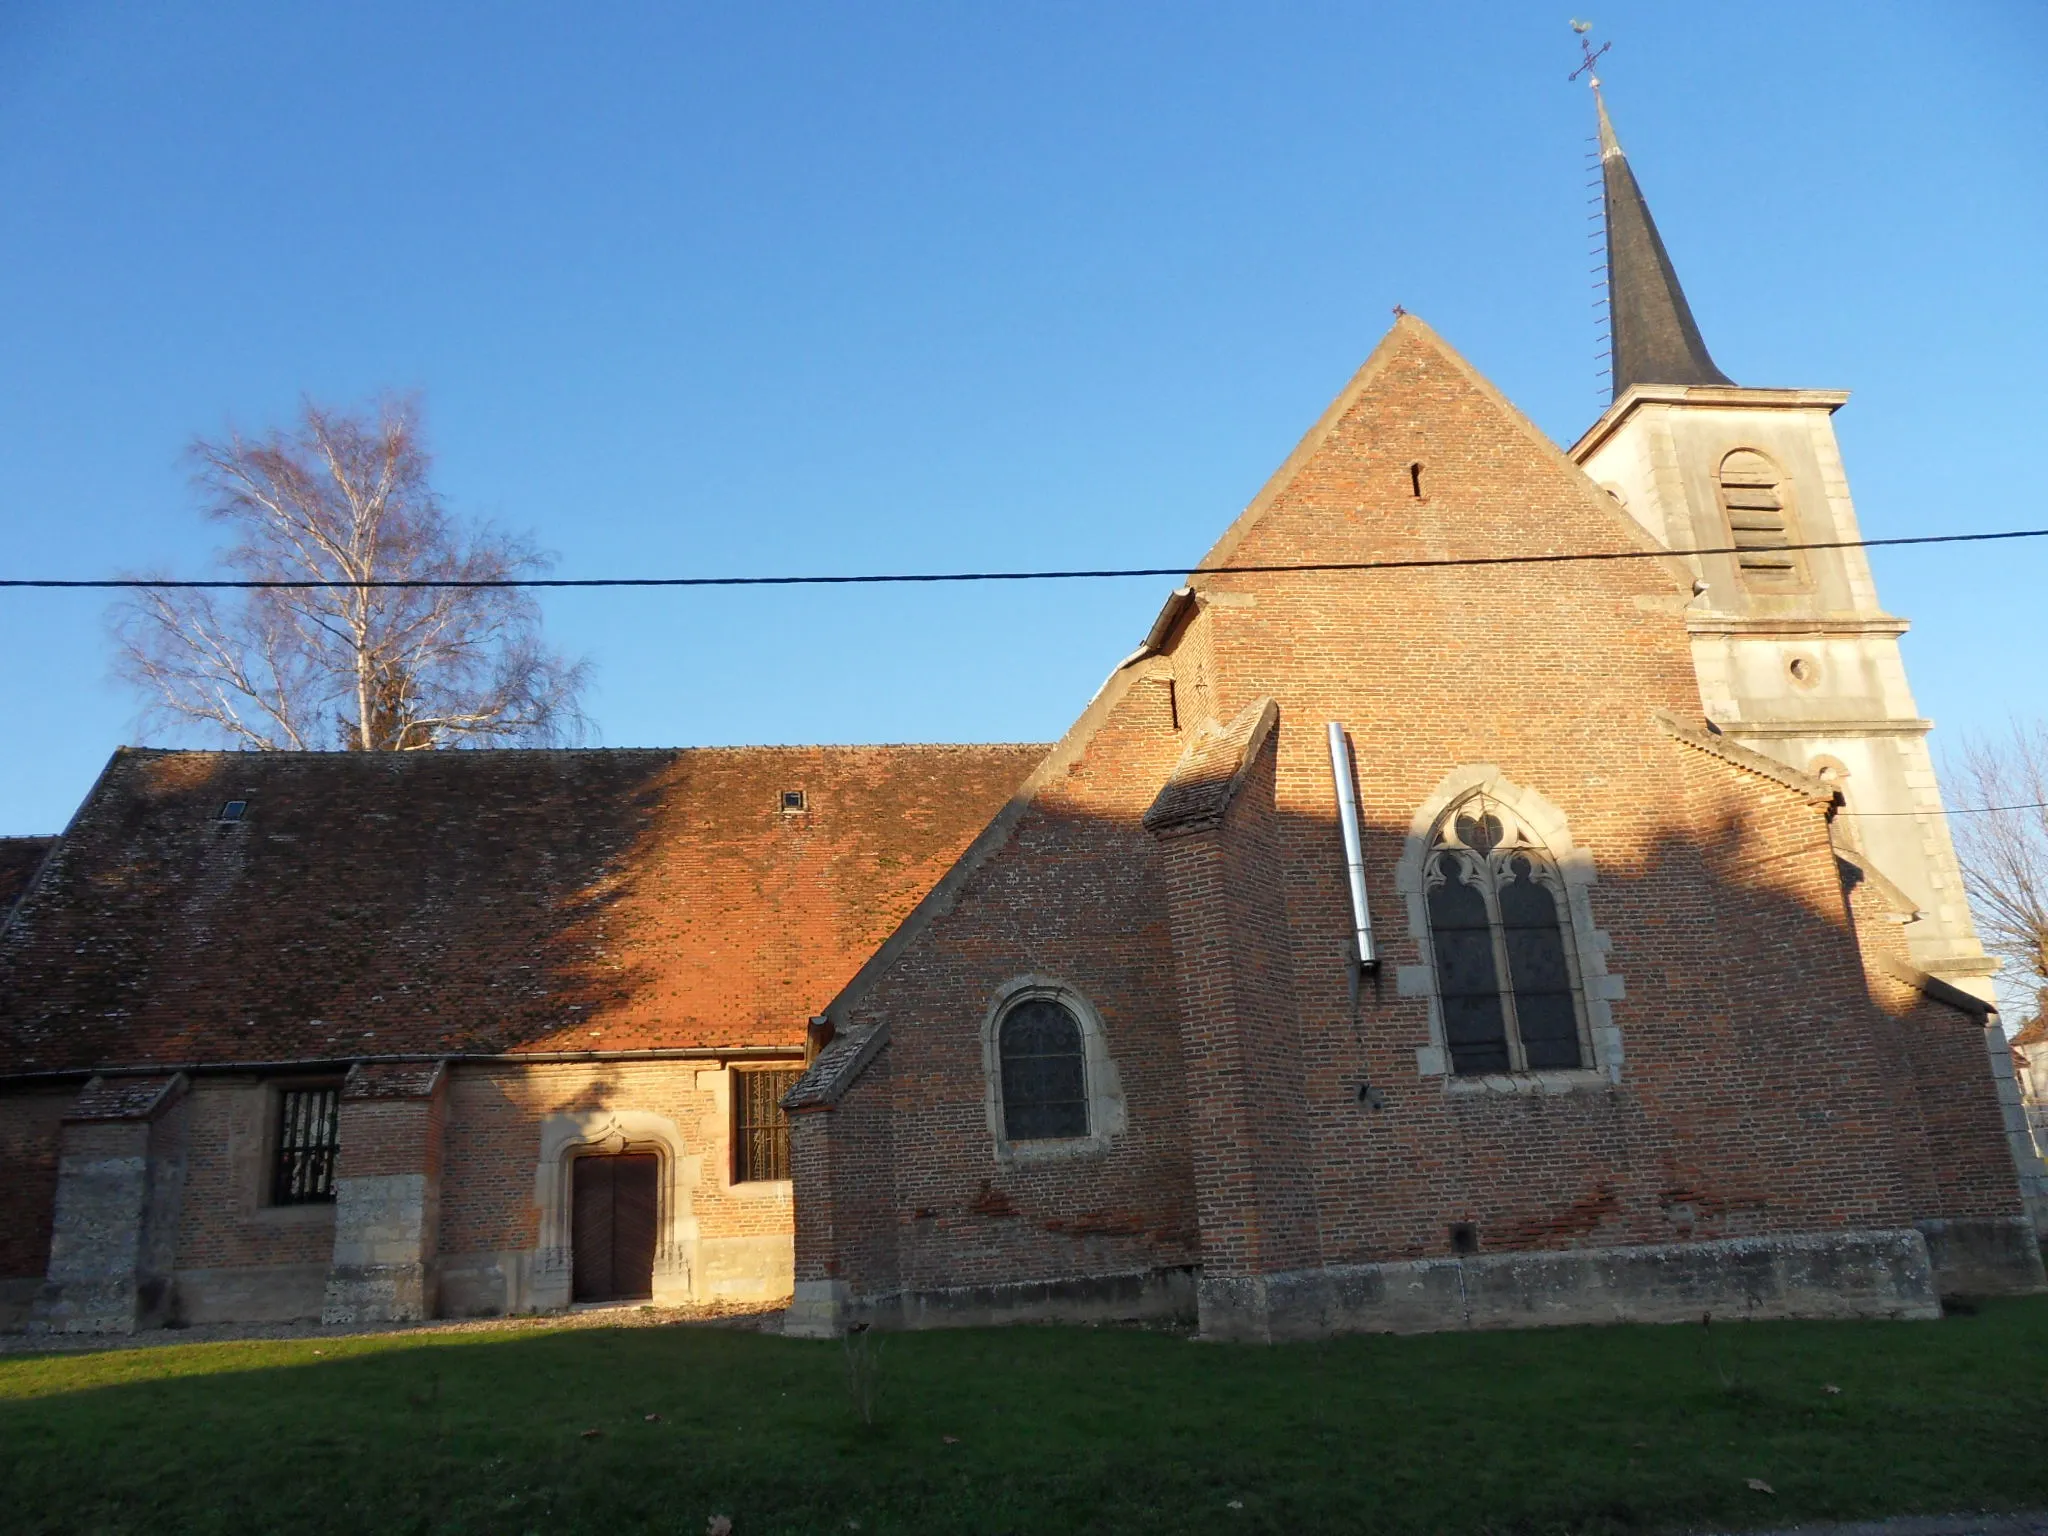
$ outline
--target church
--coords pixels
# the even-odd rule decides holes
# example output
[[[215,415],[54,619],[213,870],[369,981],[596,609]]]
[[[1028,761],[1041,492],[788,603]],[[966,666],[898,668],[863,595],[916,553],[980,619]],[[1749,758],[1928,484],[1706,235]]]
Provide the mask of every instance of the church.
[[[787,1333],[1036,1320],[1180,1320],[1217,1339],[1710,1317],[1938,1317],[1942,1296],[2042,1290],[2043,1184],[1897,642],[1907,626],[1878,602],[1831,422],[1843,391],[1736,385],[1713,361],[1602,105],[1613,403],[1568,449],[1554,445],[1422,320],[1405,315],[1159,613],[1054,745],[280,754],[121,750],[58,838],[0,840],[0,1326],[71,1333],[303,1317],[366,1324],[626,1302],[786,1308]]]

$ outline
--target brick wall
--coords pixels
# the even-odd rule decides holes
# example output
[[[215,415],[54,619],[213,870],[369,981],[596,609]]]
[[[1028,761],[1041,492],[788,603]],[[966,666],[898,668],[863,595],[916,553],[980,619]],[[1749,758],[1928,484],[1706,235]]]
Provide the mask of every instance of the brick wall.
[[[890,1025],[894,1206],[905,1287],[960,1286],[1191,1260],[1366,1263],[1448,1254],[1452,1223],[1473,1223],[1483,1250],[1527,1250],[1905,1225],[1914,1218],[1901,1168],[1897,1107],[1821,807],[1804,794],[1673,738],[1655,716],[1701,714],[1684,615],[1690,571],[1648,557],[1593,564],[1197,578],[1201,606],[1157,658],[1126,667],[1058,750],[1071,766],[1045,783],[1008,844],[973,872],[880,981],[847,1001],[849,1022]],[[1419,810],[1454,769],[1486,763],[1555,804],[1597,876],[1590,907],[1626,994],[1609,998],[1624,1050],[1616,1081],[1576,1081],[1568,1091],[1499,1092],[1421,1072],[1431,1004],[1395,984],[1426,957],[1393,879]],[[1204,566],[1646,549],[1641,530],[1425,330],[1404,322],[1333,413]],[[1099,1007],[1131,1093],[1128,1131],[1104,1158],[1067,1164],[1000,1167],[985,1122],[978,1034],[995,988],[1025,971],[1060,977]],[[1134,825],[1195,727],[1270,694],[1280,704],[1267,787],[1247,782],[1244,836],[1225,845],[1149,847]],[[1355,739],[1367,875],[1384,961],[1354,1007],[1344,957],[1350,922],[1323,722],[1335,720]],[[1242,978],[1248,1051],[1198,1062],[1216,988]],[[1950,1118],[1969,1167],[1994,1163],[2004,1144],[1980,1106]],[[1260,1158],[1291,1165],[1279,1189],[1313,1194],[1312,1218],[1254,1195]],[[1196,1188],[1219,1213],[1214,1247],[1190,1243]],[[1983,1079],[1960,1050],[1928,1065],[1930,1083]],[[1240,1194],[1265,1226],[1253,1231],[1220,1218]],[[1103,1233],[1076,1242],[1073,1211],[1101,1211]],[[832,1244],[847,1253],[849,1224],[835,1208]],[[1381,1089],[1382,1109],[1360,1103],[1364,1082]],[[1189,975],[1227,955],[1228,975]],[[843,1103],[880,1092],[862,1080]]]
[[[1194,1262],[1196,1237],[1171,936],[1158,849],[1139,821],[1179,751],[1167,689],[1114,681],[1097,706],[1100,724],[1084,747],[1055,762],[1053,773],[1007,843],[978,870],[949,914],[918,937],[847,1023],[889,1019],[886,1077],[863,1076],[828,1120],[865,1112],[886,1085],[890,1106],[888,1211],[897,1235],[897,1284],[915,1290],[1124,1274]],[[1057,976],[1088,999],[1101,1018],[1133,1129],[1099,1154],[1052,1162],[999,1162],[988,1121],[982,1030],[1000,986],[1031,974]],[[834,1206],[836,1242],[848,1254],[862,1220]],[[843,1166],[834,1127],[833,1172]]]
[[[255,1078],[199,1078],[190,1089],[184,1196],[181,1207],[176,1264],[181,1271],[270,1266],[327,1265],[334,1245],[332,1205],[272,1206],[269,1197],[275,1088]]]

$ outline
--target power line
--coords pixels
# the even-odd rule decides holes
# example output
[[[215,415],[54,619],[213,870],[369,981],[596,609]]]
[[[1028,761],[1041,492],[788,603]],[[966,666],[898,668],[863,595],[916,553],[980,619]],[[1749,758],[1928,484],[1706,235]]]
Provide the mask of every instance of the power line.
[[[1853,815],[1865,818],[1905,816],[1982,814],[2043,809],[2048,809],[2048,802],[2031,802],[2010,805],[1953,807],[1930,812],[1918,811],[1873,812],[1869,811],[1858,811],[1844,807],[1839,808],[1837,814]]]
[[[30,589],[269,590],[501,589],[763,587],[1050,581],[1222,575],[1332,573],[1584,563],[1754,553],[1732,545],[1723,547],[1222,566],[1210,568],[1181,565],[1123,568],[826,575],[464,579],[458,578],[298,579],[0,578],[0,588]],[[2048,537],[2048,527],[1980,533],[1912,536],[1772,545],[1773,552],[1958,544]]]

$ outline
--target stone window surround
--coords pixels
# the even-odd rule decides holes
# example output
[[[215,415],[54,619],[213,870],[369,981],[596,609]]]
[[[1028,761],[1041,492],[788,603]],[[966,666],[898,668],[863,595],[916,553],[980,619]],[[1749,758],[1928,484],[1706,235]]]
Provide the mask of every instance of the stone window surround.
[[[1471,764],[1451,771],[1425,801],[1412,820],[1395,873],[1395,888],[1403,898],[1409,927],[1423,963],[1397,967],[1396,995],[1428,998],[1430,1042],[1416,1050],[1418,1076],[1440,1078],[1447,1093],[1564,1093],[1607,1086],[1620,1082],[1624,1044],[1610,1004],[1625,997],[1625,978],[1607,971],[1610,937],[1595,925],[1589,896],[1598,879],[1590,851],[1573,843],[1564,813],[1541,793],[1513,783],[1493,764]],[[1425,871],[1433,833],[1448,808],[1478,791],[1510,808],[1544,844],[1556,866],[1567,896],[1570,933],[1593,1055],[1591,1069],[1459,1077],[1450,1071],[1427,909]]]
[[[804,1060],[794,1057],[699,1071],[697,1078],[698,1087],[711,1095],[712,1107],[702,1123],[706,1146],[724,1146],[725,1154],[717,1160],[717,1192],[730,1199],[788,1204],[793,1200],[793,1179],[736,1181],[733,1176],[737,1149],[733,1141],[734,1120],[732,1078],[746,1070],[777,1070],[803,1072]]]
[[[653,1280],[655,1305],[675,1305],[693,1299],[698,1269],[699,1224],[694,1214],[693,1196],[702,1174],[703,1155],[688,1153],[679,1126],[667,1117],[644,1111],[608,1109],[548,1115],[542,1123],[534,1196],[540,1215],[534,1270],[535,1303],[544,1310],[569,1305],[572,1266],[572,1163],[576,1156],[650,1152],[659,1158],[657,1233]]]
[[[255,1157],[246,1172],[253,1219],[266,1226],[332,1225],[337,1204],[333,1200],[280,1205],[273,1201],[274,1172],[284,1093],[295,1090],[344,1086],[344,1077],[333,1073],[270,1076],[259,1080],[258,1134]]]
[[[1127,1127],[1127,1112],[1118,1069],[1110,1056],[1103,1021],[1091,1002],[1071,985],[1051,976],[1029,973],[1004,982],[996,990],[981,1026],[987,1125],[996,1162],[1004,1167],[1103,1156]],[[1004,1016],[1017,1004],[1034,999],[1053,1000],[1071,1012],[1081,1027],[1089,1135],[1048,1141],[1010,1142],[1005,1133],[999,1027]]]
[[[1732,525],[1732,511],[1728,505],[1724,477],[1729,462],[1747,454],[1762,460],[1778,473],[1774,488],[1781,500],[1781,515],[1788,541],[1795,545],[1803,542],[1802,526],[1793,494],[1792,475],[1778,457],[1762,448],[1744,442],[1723,452],[1714,463],[1711,484],[1715,502],[1729,546],[1741,544]],[[1804,551],[1795,551],[1789,574],[1782,580],[1754,577],[1743,570],[1739,557],[1734,557],[1736,580],[1746,589],[1762,595],[1809,593],[1813,587],[1812,573]]]

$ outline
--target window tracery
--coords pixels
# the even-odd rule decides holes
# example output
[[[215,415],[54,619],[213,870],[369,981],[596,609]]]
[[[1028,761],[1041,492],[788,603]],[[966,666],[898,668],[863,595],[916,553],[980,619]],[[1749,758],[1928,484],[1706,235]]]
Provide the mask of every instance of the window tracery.
[[[1439,1001],[1452,1074],[1466,1076],[1582,1069],[1591,1060],[1567,894],[1558,866],[1543,842],[1512,807],[1479,792],[1457,802],[1439,818],[1428,844],[1423,883]]]

